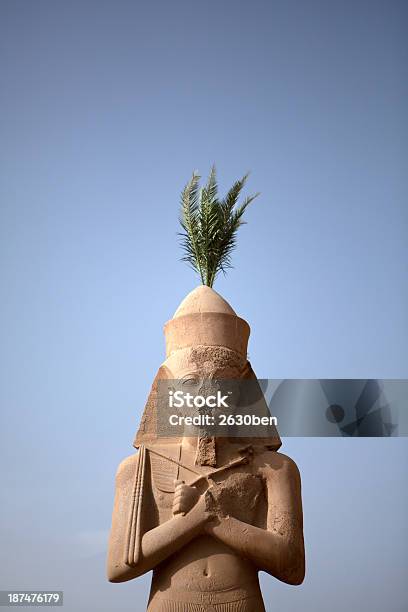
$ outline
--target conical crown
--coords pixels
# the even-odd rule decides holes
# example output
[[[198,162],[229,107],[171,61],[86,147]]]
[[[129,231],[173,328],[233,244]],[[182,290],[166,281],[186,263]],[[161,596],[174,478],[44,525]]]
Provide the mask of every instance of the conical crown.
[[[235,351],[246,357],[250,328],[247,322],[239,317],[228,303],[213,289],[205,285],[200,285],[186,296],[177,309],[172,319],[165,324],[164,329],[166,344],[166,358],[176,351],[186,347],[202,345],[207,346],[223,346]]]

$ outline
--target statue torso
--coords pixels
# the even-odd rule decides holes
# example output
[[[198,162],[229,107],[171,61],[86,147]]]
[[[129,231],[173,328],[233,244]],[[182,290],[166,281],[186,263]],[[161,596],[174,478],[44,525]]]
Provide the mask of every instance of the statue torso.
[[[229,547],[209,536],[199,536],[175,555],[169,558],[155,569],[152,586],[152,594],[157,590],[165,590],[167,594],[183,590],[198,592],[217,592],[238,589],[252,591],[258,588],[257,576],[258,572],[254,565],[240,557]],[[267,507],[264,480],[261,471],[254,461],[228,470],[210,480],[210,484],[214,485],[215,501],[224,513],[245,522],[265,529]],[[156,525],[168,520],[172,517],[172,509],[175,480],[182,480],[187,484],[192,484],[198,477],[197,472],[208,475],[213,469],[194,465],[195,454],[182,449],[180,443],[153,447],[159,453],[174,460],[167,459],[149,450],[151,491],[156,509]],[[225,453],[220,467],[237,458],[237,450]],[[199,491],[204,491],[209,485],[205,480],[197,484]]]

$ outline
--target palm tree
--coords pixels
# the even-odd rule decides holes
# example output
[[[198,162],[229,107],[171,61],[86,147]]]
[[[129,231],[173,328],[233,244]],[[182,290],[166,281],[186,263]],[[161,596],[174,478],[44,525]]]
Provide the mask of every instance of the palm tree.
[[[206,185],[200,189],[199,182],[201,177],[195,171],[190,180],[182,191],[181,200],[180,223],[183,229],[181,235],[181,243],[184,254],[182,260],[187,262],[200,276],[202,284],[212,287],[215,279],[221,270],[225,274],[227,269],[231,268],[231,254],[236,245],[236,236],[238,228],[245,223],[242,218],[247,207],[260,193],[246,197],[239,206],[238,200],[249,174],[245,174],[241,179],[236,181],[230,189],[224,199],[219,201],[215,165],[211,169]]]

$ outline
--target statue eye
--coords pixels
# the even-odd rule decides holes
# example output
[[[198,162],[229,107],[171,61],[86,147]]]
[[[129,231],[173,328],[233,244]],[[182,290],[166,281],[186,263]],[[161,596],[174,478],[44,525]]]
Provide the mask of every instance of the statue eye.
[[[183,387],[186,386],[195,386],[199,383],[198,379],[194,378],[195,377],[191,377],[183,380],[182,383]]]

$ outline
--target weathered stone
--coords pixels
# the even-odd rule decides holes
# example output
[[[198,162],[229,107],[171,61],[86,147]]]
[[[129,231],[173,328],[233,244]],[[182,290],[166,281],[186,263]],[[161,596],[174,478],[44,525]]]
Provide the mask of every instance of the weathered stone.
[[[158,406],[158,381],[191,377],[210,380],[251,378],[255,377],[246,355],[250,328],[214,290],[202,285],[187,296],[165,327],[166,358],[154,381],[134,444],[140,450],[122,462],[118,470],[108,558],[108,578],[113,582],[127,581],[154,569],[148,612],[262,612],[264,608],[257,573],[262,570],[289,584],[300,584],[304,576],[304,556],[300,478],[296,465],[291,459],[278,452],[281,442],[275,428],[268,438],[215,438],[208,436],[159,439],[155,428]]]

